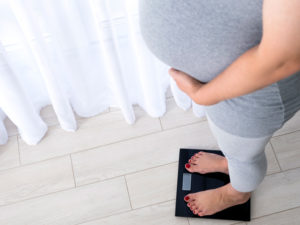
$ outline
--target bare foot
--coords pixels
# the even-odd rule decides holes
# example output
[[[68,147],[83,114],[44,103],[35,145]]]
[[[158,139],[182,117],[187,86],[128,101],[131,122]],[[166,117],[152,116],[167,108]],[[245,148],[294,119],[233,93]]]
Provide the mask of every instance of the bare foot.
[[[196,153],[189,161],[189,163],[185,164],[185,168],[190,172],[193,173],[195,172],[203,174],[207,173],[218,172],[228,174],[228,168],[227,159],[224,157],[213,153],[203,152],[199,151],[201,152]]]
[[[192,210],[195,215],[201,216],[212,215],[227,208],[247,202],[251,195],[251,192],[239,192],[232,187],[230,182],[229,184],[223,186],[219,188],[199,192],[186,195],[184,199],[187,203],[187,206]]]

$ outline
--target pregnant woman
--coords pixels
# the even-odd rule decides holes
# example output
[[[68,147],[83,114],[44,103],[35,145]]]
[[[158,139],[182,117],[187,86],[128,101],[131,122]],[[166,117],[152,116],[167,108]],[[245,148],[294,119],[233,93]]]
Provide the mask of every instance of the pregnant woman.
[[[199,216],[210,215],[229,207],[246,202],[265,176],[267,165],[265,153],[265,146],[276,131],[300,109],[300,0],[294,0],[224,0],[140,0],[140,22],[142,34],[150,50],[160,59],[171,67],[169,73],[176,82],[179,88],[187,94],[196,104],[205,105],[207,118],[211,129],[226,158],[208,153],[199,153],[193,156],[185,166],[188,171],[198,173],[221,172],[229,174],[230,178],[230,183],[220,188],[189,194],[184,199],[191,210]]]

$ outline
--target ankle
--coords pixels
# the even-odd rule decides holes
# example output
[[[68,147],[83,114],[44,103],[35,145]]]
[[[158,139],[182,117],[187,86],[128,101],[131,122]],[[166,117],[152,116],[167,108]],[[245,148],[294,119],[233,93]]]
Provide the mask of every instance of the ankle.
[[[229,184],[225,185],[226,189],[226,193],[229,197],[231,199],[240,204],[242,204],[248,201],[251,195],[251,192],[240,192],[233,188],[230,182]]]
[[[222,168],[224,168],[224,173],[229,174],[228,165],[227,159],[224,157],[224,159],[222,161]]]

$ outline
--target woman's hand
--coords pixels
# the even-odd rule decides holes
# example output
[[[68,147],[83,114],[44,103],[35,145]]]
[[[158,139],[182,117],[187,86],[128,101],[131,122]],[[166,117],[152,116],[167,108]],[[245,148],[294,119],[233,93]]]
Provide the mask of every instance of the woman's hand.
[[[181,71],[171,68],[169,71],[170,76],[173,78],[179,88],[180,89],[188,95],[193,101],[197,103],[199,99],[198,98],[197,93],[198,91],[204,84],[187,74]]]

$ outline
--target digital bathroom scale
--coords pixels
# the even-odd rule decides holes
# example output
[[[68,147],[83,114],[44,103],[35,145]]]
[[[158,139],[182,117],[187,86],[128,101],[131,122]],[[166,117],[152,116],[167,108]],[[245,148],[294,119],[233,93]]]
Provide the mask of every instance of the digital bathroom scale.
[[[246,221],[250,221],[250,198],[246,203],[228,208],[213,215],[201,217],[193,214],[191,210],[188,208],[187,204],[184,200],[184,197],[188,194],[206,190],[210,189],[214,189],[224,185],[230,182],[229,176],[225,174],[221,173],[210,173],[206,174],[192,173],[188,172],[185,168],[185,165],[192,156],[196,153],[200,151],[214,153],[219,155],[224,156],[222,152],[217,150],[185,149],[180,149],[179,159],[178,174],[177,188],[176,203],[175,216],[184,217],[192,217],[205,218],[222,219],[231,220]]]

